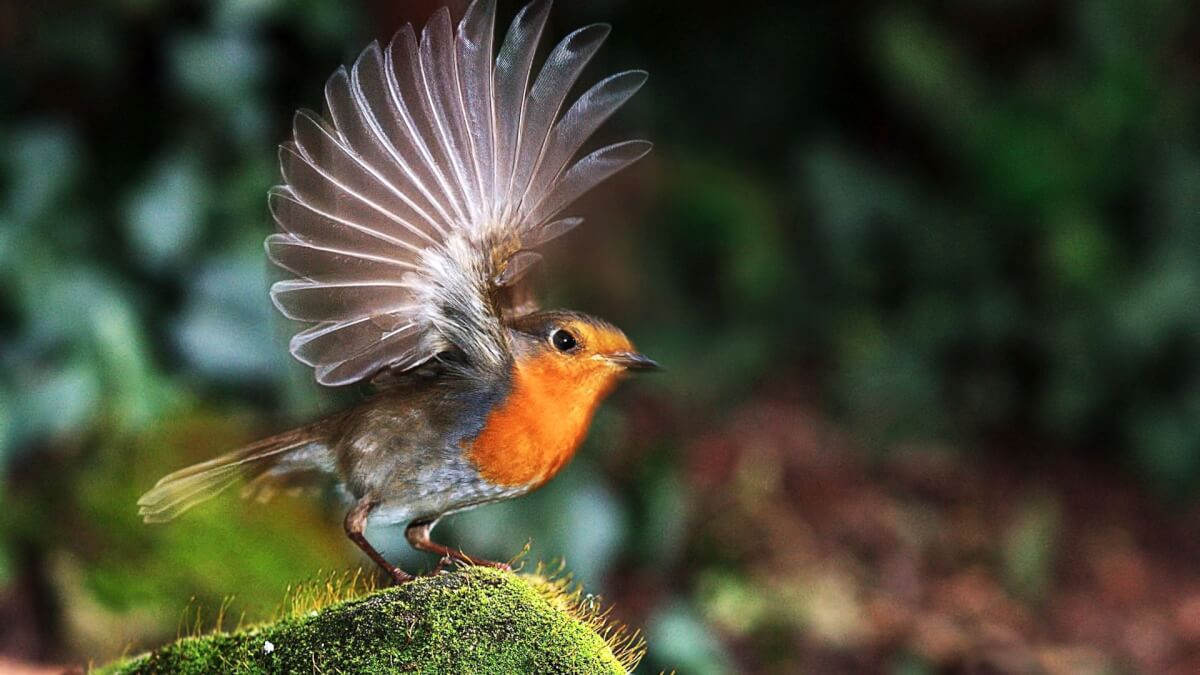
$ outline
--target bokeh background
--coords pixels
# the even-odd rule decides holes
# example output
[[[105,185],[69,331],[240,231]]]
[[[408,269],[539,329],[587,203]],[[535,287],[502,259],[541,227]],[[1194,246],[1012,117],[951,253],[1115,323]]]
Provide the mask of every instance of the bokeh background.
[[[1200,673],[1200,16],[1187,0],[987,0],[823,2],[560,0],[551,20],[555,38],[588,21],[611,21],[615,30],[589,74],[644,66],[653,78],[608,131],[656,140],[656,153],[579,205],[591,222],[557,246],[542,281],[551,303],[586,309],[620,323],[668,372],[626,385],[602,411],[581,456],[554,483],[527,499],[454,517],[438,533],[474,553],[508,559],[530,542],[529,561],[558,559],[650,639],[644,672],[717,673]],[[262,240],[271,230],[264,194],[279,179],[275,156],[296,107],[319,107],[324,77],[407,20],[421,24],[438,4],[429,0],[5,0],[0,3],[0,666],[97,663],[171,639],[199,612],[212,617],[232,595],[231,615],[268,619],[291,584],[361,564],[327,502],[283,498],[264,506],[224,497],[165,527],[142,526],[133,503],[161,474],[354,401],[363,391],[325,392],[285,353],[290,327],[270,309]],[[433,562],[404,551],[398,531],[371,534],[414,569]],[[505,22],[518,3],[501,2]]]

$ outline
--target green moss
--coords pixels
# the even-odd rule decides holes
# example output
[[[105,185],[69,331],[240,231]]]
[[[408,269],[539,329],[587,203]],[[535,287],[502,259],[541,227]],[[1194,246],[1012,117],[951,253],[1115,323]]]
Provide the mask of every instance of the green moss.
[[[584,618],[565,610],[546,590],[511,573],[487,568],[470,568],[382,590],[300,616],[239,632],[183,639],[150,653],[102,670],[105,675],[155,673],[267,673],[290,672],[331,673],[623,673],[627,672],[605,639]]]

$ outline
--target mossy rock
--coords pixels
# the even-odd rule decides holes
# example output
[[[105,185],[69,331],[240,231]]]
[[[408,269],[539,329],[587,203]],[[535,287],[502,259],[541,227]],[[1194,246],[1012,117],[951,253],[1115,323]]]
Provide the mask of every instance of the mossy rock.
[[[606,626],[595,611],[579,605],[579,594],[565,592],[566,584],[535,576],[527,577],[488,568],[470,568],[414,581],[247,630],[181,639],[155,651],[99,671],[104,674],[183,673],[552,673],[629,673],[640,655],[639,644]]]

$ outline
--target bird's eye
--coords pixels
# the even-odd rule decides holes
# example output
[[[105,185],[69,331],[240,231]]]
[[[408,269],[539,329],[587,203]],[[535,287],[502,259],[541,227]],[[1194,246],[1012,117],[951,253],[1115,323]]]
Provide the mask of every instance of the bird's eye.
[[[570,332],[564,329],[558,329],[551,334],[551,342],[555,349],[561,352],[569,352],[577,346],[577,340]]]

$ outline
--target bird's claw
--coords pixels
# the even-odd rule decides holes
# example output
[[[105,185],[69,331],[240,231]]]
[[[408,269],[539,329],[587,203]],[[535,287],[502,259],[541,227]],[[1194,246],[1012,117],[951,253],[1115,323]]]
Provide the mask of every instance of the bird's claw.
[[[497,569],[508,572],[512,572],[512,566],[507,563],[493,561],[471,557],[464,554],[462,555],[446,555],[441,558],[430,574],[432,576],[443,572],[456,565],[467,566],[487,567]]]
[[[390,577],[394,585],[402,585],[414,579],[415,577],[397,568],[387,570],[389,578]]]

